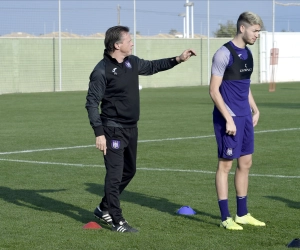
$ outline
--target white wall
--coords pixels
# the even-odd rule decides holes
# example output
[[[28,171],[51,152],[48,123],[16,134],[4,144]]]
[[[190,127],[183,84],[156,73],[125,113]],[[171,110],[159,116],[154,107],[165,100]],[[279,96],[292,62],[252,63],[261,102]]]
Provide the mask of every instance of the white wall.
[[[274,32],[274,47],[279,49],[278,65],[274,66],[275,78],[275,82],[281,82],[300,81],[300,68],[300,32]],[[272,47],[272,43],[273,39],[272,32],[267,32],[265,31],[260,33],[260,82],[264,83],[266,82],[270,82],[271,77],[272,67],[270,64],[270,54]]]

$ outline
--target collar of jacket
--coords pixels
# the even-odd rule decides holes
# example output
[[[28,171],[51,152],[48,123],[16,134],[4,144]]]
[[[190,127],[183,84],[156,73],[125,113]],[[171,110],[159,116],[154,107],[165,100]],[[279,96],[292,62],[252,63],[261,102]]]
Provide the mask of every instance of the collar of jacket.
[[[104,55],[103,53],[104,58],[106,58],[110,60],[111,62],[119,64],[119,63],[116,59],[111,57],[111,56],[108,52],[106,48],[104,51]],[[124,58],[123,62],[127,60],[128,60],[128,56]]]

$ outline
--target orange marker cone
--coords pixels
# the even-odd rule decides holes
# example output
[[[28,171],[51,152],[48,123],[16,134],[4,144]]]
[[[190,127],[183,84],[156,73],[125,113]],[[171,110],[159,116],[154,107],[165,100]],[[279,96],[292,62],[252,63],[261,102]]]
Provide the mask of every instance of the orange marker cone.
[[[95,222],[92,221],[88,223],[83,226],[83,229],[101,229],[102,227],[98,224]]]

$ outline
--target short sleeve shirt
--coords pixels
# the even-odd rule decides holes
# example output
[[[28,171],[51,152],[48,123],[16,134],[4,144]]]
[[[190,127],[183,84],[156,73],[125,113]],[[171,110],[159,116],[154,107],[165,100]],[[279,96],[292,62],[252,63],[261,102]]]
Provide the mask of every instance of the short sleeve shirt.
[[[249,98],[250,79],[238,79],[236,80],[222,80],[219,90],[225,103],[225,105],[231,116],[248,116],[251,112],[248,96]],[[227,67],[230,67],[234,62],[233,56],[232,56],[230,51],[223,45],[213,56],[212,67],[211,74],[218,76],[223,77]],[[239,48],[235,46],[231,41],[230,44],[233,47],[240,59],[245,60],[248,58],[248,53],[251,53],[250,50]],[[214,110],[214,114],[220,113],[218,109],[215,106]]]

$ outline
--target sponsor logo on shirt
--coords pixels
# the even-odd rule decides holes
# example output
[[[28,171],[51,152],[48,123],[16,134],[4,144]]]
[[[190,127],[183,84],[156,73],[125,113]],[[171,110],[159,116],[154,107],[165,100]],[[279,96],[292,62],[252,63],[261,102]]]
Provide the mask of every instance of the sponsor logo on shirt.
[[[247,65],[248,64],[245,64],[245,68],[244,69],[240,69],[240,72],[251,72],[252,70],[252,68],[248,68]]]

